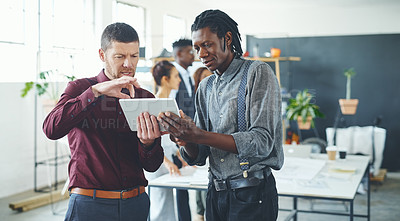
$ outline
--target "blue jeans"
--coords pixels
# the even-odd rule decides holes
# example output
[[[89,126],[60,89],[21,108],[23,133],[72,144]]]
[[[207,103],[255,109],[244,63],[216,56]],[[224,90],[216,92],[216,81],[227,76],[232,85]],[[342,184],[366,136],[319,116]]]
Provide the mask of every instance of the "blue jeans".
[[[268,177],[261,181],[261,183],[257,186],[235,189],[231,189],[217,192],[213,184],[209,183],[207,196],[206,211],[206,221],[233,221],[254,220],[273,221],[277,219],[278,211],[278,197],[275,180],[271,173]]]
[[[71,194],[69,201],[68,209],[65,217],[65,221],[97,221],[101,220],[114,221],[146,221],[148,216],[150,203],[147,193],[143,193],[138,196],[126,199],[112,199],[96,198],[75,194]]]

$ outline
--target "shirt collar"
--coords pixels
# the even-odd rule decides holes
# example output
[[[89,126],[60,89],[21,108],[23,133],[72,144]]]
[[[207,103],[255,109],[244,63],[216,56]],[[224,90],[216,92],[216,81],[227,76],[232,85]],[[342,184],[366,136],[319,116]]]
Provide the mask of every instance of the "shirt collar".
[[[98,83],[99,83],[111,80],[105,75],[104,69],[102,69],[98,75],[96,77]]]
[[[180,65],[176,62],[173,62],[173,64],[176,68],[180,74],[182,74],[189,75],[189,74],[188,70],[185,69]]]
[[[241,57],[235,57],[232,61],[227,69],[221,76],[222,79],[227,82],[230,82],[233,78],[239,72],[240,68],[244,62],[245,60]]]

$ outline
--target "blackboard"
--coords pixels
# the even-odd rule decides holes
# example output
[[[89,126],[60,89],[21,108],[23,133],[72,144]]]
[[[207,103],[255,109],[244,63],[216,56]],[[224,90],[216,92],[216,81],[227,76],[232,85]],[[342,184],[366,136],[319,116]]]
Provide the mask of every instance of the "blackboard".
[[[392,171],[400,169],[400,130],[400,122],[399,118],[400,108],[400,34],[381,34],[377,35],[335,36],[313,37],[267,38],[263,39],[247,36],[246,44],[251,57],[256,50],[252,50],[257,47],[260,57],[274,46],[282,50],[281,56],[301,56],[301,62],[281,62],[281,84],[292,94],[307,87],[315,93],[317,103],[326,117],[322,119],[316,119],[316,126],[319,136],[326,140],[325,129],[333,126],[338,109],[338,98],[345,98],[346,88],[346,78],[342,72],[347,68],[353,67],[357,73],[352,80],[352,98],[356,98],[360,101],[356,115],[343,117],[339,126],[372,126],[376,117],[381,116],[382,120],[379,126],[387,130],[383,163],[381,167]],[[302,131],[302,139],[315,136],[314,131]]]

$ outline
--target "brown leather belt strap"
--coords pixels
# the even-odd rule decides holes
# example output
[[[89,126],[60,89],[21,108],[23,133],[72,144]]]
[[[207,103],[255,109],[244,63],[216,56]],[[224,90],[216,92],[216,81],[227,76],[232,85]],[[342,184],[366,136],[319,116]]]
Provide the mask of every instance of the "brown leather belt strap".
[[[130,190],[114,191],[108,191],[91,189],[75,188],[71,188],[71,193],[88,196],[95,198],[117,199],[125,199],[135,197],[145,192],[145,188],[144,186],[140,186]]]

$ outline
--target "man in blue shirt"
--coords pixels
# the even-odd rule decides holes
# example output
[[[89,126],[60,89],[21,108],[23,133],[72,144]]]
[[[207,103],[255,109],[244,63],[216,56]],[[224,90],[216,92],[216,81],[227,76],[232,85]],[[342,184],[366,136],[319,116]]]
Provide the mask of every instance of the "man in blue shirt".
[[[277,79],[269,65],[263,62],[246,60],[242,57],[241,40],[236,22],[225,13],[219,10],[207,10],[197,16],[192,27],[192,37],[194,48],[203,64],[216,74],[206,78],[200,83],[195,100],[196,109],[195,122],[181,111],[181,117],[169,112],[162,113],[157,117],[161,124],[171,133],[171,139],[177,142],[181,147],[180,151],[183,158],[191,165],[204,165],[206,157],[209,157],[210,168],[206,210],[206,220],[216,221],[221,220],[276,220],[278,212],[278,198],[275,181],[270,169],[280,169],[283,164],[281,102],[280,89]]]

